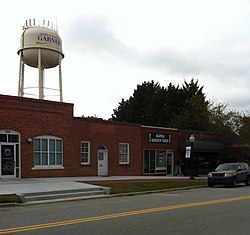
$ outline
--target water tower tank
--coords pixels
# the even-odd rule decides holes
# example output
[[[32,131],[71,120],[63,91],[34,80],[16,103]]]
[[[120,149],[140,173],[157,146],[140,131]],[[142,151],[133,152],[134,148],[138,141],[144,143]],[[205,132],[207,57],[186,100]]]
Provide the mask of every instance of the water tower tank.
[[[28,22],[27,20],[23,28],[23,32],[21,36],[20,47],[17,52],[20,57],[19,80],[18,96],[24,96],[25,92],[24,83],[24,64],[38,69],[39,73],[38,77],[39,79],[39,83],[38,87],[39,91],[39,99],[44,99],[44,70],[47,69],[53,68],[57,66],[59,67],[59,83],[60,101],[62,101],[62,86],[61,65],[61,61],[64,57],[62,50],[62,40],[58,34],[57,29],[53,27],[53,23],[49,22],[49,20],[47,25],[43,19],[42,26],[38,21],[38,25],[34,18],[32,22],[31,18]]]
[[[38,56],[39,48],[41,51],[41,66],[44,68],[52,68],[57,66],[60,56],[64,57],[64,54],[62,52],[62,42],[60,37],[56,31],[52,29],[45,27],[36,26],[34,27],[30,27],[25,30],[24,31],[21,37],[21,43],[19,51],[18,49],[18,54],[22,53],[24,63],[32,67],[38,68]]]

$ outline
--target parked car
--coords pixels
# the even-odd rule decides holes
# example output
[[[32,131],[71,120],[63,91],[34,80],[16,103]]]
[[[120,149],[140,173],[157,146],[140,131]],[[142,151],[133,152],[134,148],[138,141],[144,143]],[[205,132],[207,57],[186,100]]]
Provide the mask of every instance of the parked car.
[[[245,185],[250,185],[250,169],[248,164],[246,163],[223,163],[225,164],[220,164],[216,169],[208,174],[208,185],[209,187],[213,187],[215,185],[225,185],[229,186],[236,187],[238,183],[245,183]]]

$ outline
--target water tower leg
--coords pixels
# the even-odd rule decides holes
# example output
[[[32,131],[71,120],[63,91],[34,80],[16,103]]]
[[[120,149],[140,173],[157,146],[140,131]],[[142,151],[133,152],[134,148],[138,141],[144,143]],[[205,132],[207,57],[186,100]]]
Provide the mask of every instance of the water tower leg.
[[[43,77],[44,73],[44,69],[42,67],[41,51],[41,50],[39,47],[38,56],[38,62],[39,78],[39,99],[44,99],[44,75]]]
[[[19,96],[23,97],[24,95],[24,64],[22,56],[22,52],[21,51],[20,57],[19,72],[19,79],[18,92],[18,96]]]
[[[59,62],[59,86],[60,98],[60,102],[63,102],[63,98],[62,87],[62,77],[61,62],[62,58],[60,55]]]

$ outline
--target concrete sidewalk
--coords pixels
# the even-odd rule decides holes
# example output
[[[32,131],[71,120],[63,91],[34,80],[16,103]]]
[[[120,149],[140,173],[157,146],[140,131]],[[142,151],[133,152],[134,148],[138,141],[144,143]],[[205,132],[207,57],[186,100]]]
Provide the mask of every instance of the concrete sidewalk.
[[[158,179],[162,180],[173,179],[189,179],[189,177],[169,176],[112,176],[108,177],[67,177],[45,178],[33,178],[11,179],[0,179],[0,195],[14,194],[23,196],[25,201],[33,201],[50,200],[72,198],[89,197],[108,196],[111,192],[109,188],[107,188],[90,184],[86,182],[101,181],[141,180]],[[205,177],[197,177],[197,179],[205,179]]]
[[[74,189],[89,188],[98,187],[84,182],[101,181],[123,180],[146,179],[189,179],[189,177],[175,176],[120,176],[100,177],[96,177],[66,177],[44,178],[23,178],[19,179],[15,178],[11,179],[0,178],[0,195],[17,193],[20,194],[37,192],[41,192],[55,190],[63,190]],[[203,177],[198,177],[201,178]]]

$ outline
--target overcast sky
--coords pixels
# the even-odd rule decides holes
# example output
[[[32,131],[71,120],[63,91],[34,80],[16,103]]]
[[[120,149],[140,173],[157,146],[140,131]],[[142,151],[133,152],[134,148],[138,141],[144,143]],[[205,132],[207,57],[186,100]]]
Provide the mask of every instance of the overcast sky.
[[[19,57],[16,52],[20,45],[20,37],[22,33],[22,27],[27,19],[49,20],[58,25],[58,32],[62,40],[65,57],[62,62],[63,92],[63,101],[74,104],[74,116],[97,116],[108,120],[122,98],[129,99],[137,85],[145,81],[153,80],[166,88],[170,82],[176,85],[182,85],[184,80],[188,82],[193,78],[198,80],[200,86],[204,86],[204,92],[207,98],[226,103],[233,109],[250,111],[250,1],[246,0],[80,0],[60,1],[44,0],[39,2],[26,0],[9,0],[1,3],[1,34],[0,41],[1,61],[0,94],[13,95],[18,95],[19,63]],[[38,71],[25,66],[25,87],[38,86]],[[49,88],[58,88],[57,68],[45,71],[45,86]],[[60,100],[56,93],[50,93],[45,90],[46,99],[53,100]],[[38,97],[37,89],[31,89],[29,97]]]

